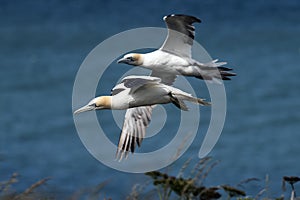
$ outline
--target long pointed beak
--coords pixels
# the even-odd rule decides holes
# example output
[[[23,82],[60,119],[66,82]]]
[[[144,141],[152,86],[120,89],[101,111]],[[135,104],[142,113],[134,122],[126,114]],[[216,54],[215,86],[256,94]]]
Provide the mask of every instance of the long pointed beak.
[[[127,59],[123,58],[120,59],[116,62],[119,63],[123,63],[127,64]]]
[[[83,112],[90,111],[95,109],[95,107],[88,105],[86,105],[82,107],[75,111],[74,114],[78,114]]]

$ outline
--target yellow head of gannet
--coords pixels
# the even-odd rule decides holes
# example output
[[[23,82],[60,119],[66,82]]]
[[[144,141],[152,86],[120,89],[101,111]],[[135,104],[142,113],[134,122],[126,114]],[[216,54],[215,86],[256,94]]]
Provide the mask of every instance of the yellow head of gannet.
[[[124,63],[130,65],[139,66],[143,64],[143,56],[142,54],[134,53],[129,53],[131,54],[126,54],[124,57],[119,60],[118,59],[118,63]]]
[[[111,107],[111,96],[101,96],[93,99],[86,105],[80,108],[73,113],[76,114],[83,112],[94,110],[106,109],[110,109]]]

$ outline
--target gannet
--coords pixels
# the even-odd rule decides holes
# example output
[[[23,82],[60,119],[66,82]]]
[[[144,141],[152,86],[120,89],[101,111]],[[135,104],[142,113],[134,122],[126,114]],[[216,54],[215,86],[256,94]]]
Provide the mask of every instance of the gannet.
[[[145,135],[146,131],[145,130],[151,119],[152,107],[158,104],[162,104],[173,103],[174,105],[182,110],[186,111],[189,109],[183,101],[187,101],[202,105],[210,105],[210,102],[208,102],[203,99],[194,97],[190,94],[179,89],[162,83],[161,79],[157,77],[145,76],[135,76],[133,75],[123,78],[121,82],[114,87],[111,92],[111,96],[102,96],[94,98],[86,105],[80,108],[73,113],[76,114],[87,111],[106,109],[114,109],[119,110],[128,109],[125,115],[125,121],[138,120],[133,123],[125,123],[122,129],[122,133],[119,139],[117,154],[117,158],[121,160],[123,156],[127,157],[129,151],[134,152],[136,142],[140,146],[141,142]],[[135,108],[133,114],[129,109]]]
[[[193,59],[191,53],[193,42],[195,35],[195,28],[192,24],[198,22],[200,24],[201,20],[193,16],[173,14],[164,17],[163,19],[166,23],[168,30],[168,34],[162,46],[157,50],[145,54],[137,53],[131,53],[124,55],[124,57],[118,60],[118,63],[124,63],[130,65],[146,68],[152,70],[151,76],[156,76],[162,78],[164,83],[169,84],[173,83],[177,75],[192,76],[200,79],[216,81],[219,79],[226,80],[230,80],[230,76],[235,76],[235,73],[230,72],[232,69],[222,66],[228,63],[225,62],[218,62],[218,59],[212,61],[207,63],[202,63]]]

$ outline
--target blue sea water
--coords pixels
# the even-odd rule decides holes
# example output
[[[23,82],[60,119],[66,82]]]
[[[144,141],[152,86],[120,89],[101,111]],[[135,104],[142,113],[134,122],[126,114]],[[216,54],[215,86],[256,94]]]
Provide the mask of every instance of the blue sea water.
[[[102,197],[111,197],[115,199],[125,198],[134,184],[148,180],[143,174],[133,174],[115,171],[102,164],[91,156],[80,141],[74,125],[72,111],[72,91],[76,73],[87,54],[101,42],[113,35],[129,29],[143,27],[165,27],[162,16],[173,13],[182,13],[196,16],[202,19],[202,23],[196,25],[196,39],[213,57],[228,62],[228,66],[233,67],[238,76],[225,84],[227,97],[227,118],[221,137],[210,155],[221,162],[208,174],[205,185],[229,184],[234,185],[245,179],[254,177],[262,179],[257,183],[252,183],[247,190],[255,195],[264,187],[264,177],[269,176],[270,196],[278,196],[283,193],[281,189],[282,176],[299,176],[300,106],[300,67],[300,2],[296,0],[274,1],[248,1],[230,0],[225,2],[217,1],[158,1],[114,1],[38,1],[0,1],[0,89],[1,93],[0,104],[0,180],[8,179],[12,173],[18,172],[21,176],[15,187],[20,191],[29,185],[45,177],[52,177],[46,186],[63,197],[69,196],[79,189],[94,186],[104,181],[108,181],[103,190]],[[199,148],[199,142],[203,139],[201,134],[205,127],[201,127],[195,141],[182,157],[170,167],[175,175],[186,160],[191,157],[196,160]],[[105,74],[117,80],[129,67],[113,64]],[[103,123],[104,129],[112,134],[111,138],[117,141],[119,130],[115,123]],[[108,93],[112,87],[112,81],[103,82],[102,88],[98,88],[99,94]],[[164,133],[152,143],[161,146],[170,140]],[[100,121],[108,122],[112,119],[107,111],[98,114]],[[205,108],[201,117],[208,122],[209,113]],[[202,84],[199,80],[189,79],[193,85]],[[173,132],[173,126],[168,126],[163,132]],[[144,141],[145,145],[151,145],[151,138]]]

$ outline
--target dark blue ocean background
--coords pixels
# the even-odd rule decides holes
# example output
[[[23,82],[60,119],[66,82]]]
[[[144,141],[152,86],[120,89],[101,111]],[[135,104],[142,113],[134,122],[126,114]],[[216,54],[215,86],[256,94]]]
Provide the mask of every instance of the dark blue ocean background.
[[[246,188],[248,192],[255,196],[265,185],[265,176],[269,176],[269,197],[282,195],[281,184],[283,176],[300,176],[300,64],[300,4],[299,0],[265,1],[256,0],[246,1],[235,0],[221,1],[212,0],[208,1],[197,0],[183,1],[176,0],[170,1],[117,1],[113,0],[89,1],[33,1],[12,1],[0,1],[0,168],[0,180],[6,180],[15,172],[20,173],[19,182],[14,187],[21,192],[31,184],[45,177],[52,177],[46,187],[58,197],[69,197],[81,188],[93,187],[102,182],[108,181],[102,192],[102,197],[111,197],[115,199],[124,199],[130,192],[133,185],[148,180],[143,174],[133,174],[121,172],[109,168],[92,157],[81,142],[75,129],[72,111],[72,90],[77,71],[87,54],[101,42],[113,35],[126,30],[141,27],[165,27],[162,17],[167,14],[182,13],[196,16],[202,19],[202,23],[196,25],[196,39],[213,57],[228,62],[228,67],[233,67],[238,76],[225,84],[227,97],[227,117],[222,134],[214,149],[209,155],[220,162],[209,174],[205,182],[206,186],[224,184],[235,185],[247,178],[258,178],[262,181],[250,183]],[[193,158],[193,162],[197,162],[197,156],[204,129],[200,128],[197,138],[185,154],[169,168],[174,176],[188,158]],[[113,63],[105,76],[118,80],[130,67],[118,65]],[[114,122],[101,124],[116,143],[120,131]],[[169,141],[173,131],[172,124],[151,145],[161,145]],[[114,83],[103,80],[102,87],[98,88],[99,94],[109,93]],[[99,114],[99,121],[111,121],[109,110]],[[202,119],[208,122],[208,109],[203,109]],[[189,79],[194,86],[204,84],[199,80]],[[151,137],[144,145],[151,144]],[[168,105],[168,109],[178,109]]]

